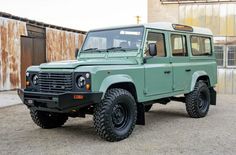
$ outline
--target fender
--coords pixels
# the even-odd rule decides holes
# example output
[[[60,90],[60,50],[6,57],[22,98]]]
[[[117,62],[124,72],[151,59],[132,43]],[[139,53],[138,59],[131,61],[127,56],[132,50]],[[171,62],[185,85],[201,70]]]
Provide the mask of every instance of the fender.
[[[104,98],[105,93],[109,87],[113,84],[125,82],[129,82],[134,84],[133,80],[129,75],[123,74],[119,74],[117,75],[111,75],[105,78],[102,83],[100,87],[99,92],[103,92],[103,94],[102,98]]]
[[[204,71],[198,71],[194,72],[194,74],[192,75],[192,79],[191,84],[190,91],[193,91],[196,83],[197,79],[202,76],[206,76],[204,75],[208,76],[208,74]]]

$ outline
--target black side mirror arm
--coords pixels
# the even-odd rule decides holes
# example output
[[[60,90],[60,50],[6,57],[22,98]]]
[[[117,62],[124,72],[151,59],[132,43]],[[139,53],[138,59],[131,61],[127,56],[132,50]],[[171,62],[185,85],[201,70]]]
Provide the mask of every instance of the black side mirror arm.
[[[79,52],[79,48],[76,48],[75,51],[75,58],[77,58]]]

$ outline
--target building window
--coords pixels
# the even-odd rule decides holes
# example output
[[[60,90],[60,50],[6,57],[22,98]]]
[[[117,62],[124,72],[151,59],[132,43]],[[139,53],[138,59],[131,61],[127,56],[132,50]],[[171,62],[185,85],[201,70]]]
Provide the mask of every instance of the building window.
[[[224,46],[217,45],[213,47],[215,48],[214,49],[217,63],[218,66],[224,66]]]
[[[171,35],[171,40],[172,52],[172,56],[187,56],[188,54],[187,55],[186,41],[186,37],[184,35],[180,35],[175,34]]]
[[[227,61],[228,66],[236,66],[236,46],[228,46],[228,63]]]
[[[185,4],[192,3],[210,3],[225,2],[235,2],[236,0],[159,0],[162,2],[160,3],[171,4],[176,3],[180,4],[184,4],[185,2]]]

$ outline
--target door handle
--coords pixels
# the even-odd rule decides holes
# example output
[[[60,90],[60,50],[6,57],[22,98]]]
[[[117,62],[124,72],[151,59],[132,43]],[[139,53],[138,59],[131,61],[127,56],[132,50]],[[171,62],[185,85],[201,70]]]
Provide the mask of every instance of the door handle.
[[[187,69],[184,71],[189,72],[191,71],[191,69]]]
[[[172,72],[170,71],[164,71],[165,74],[170,74]]]

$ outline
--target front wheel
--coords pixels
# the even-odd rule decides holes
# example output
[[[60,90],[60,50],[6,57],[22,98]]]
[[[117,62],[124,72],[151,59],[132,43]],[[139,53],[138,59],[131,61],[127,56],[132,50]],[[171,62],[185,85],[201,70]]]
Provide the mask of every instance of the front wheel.
[[[210,93],[209,89],[206,84],[202,81],[198,81],[195,86],[194,90],[190,93],[186,95],[186,109],[190,117],[197,118],[205,117],[207,114],[209,109],[210,103]]]
[[[94,125],[98,134],[104,139],[108,141],[119,141],[124,139],[128,137],[132,132],[135,126],[136,121],[137,117],[137,109],[135,100],[131,93],[126,90],[117,88],[109,89],[101,103],[97,104],[95,108],[94,117]]]
[[[30,111],[31,117],[35,124],[42,128],[47,129],[56,128],[62,126],[67,121],[68,117],[66,114],[56,113],[41,111],[30,109]]]

